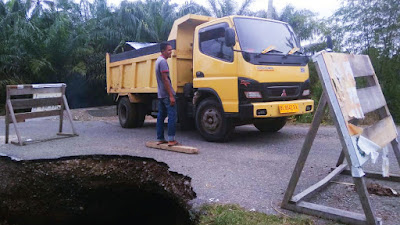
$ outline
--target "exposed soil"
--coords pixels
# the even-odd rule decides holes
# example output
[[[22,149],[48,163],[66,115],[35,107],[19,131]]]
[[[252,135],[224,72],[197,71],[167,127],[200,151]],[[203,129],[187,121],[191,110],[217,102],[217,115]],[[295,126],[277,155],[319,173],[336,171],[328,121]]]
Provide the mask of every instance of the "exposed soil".
[[[374,194],[380,196],[389,196],[398,197],[400,196],[398,192],[393,189],[389,187],[383,186],[377,183],[368,183],[367,185],[367,189],[370,194]]]
[[[195,198],[196,194],[191,187],[191,178],[168,170],[168,165],[146,158],[122,156],[92,155],[90,156],[68,157],[57,159],[22,161],[14,161],[7,157],[0,157],[0,224],[36,225],[67,224],[83,224],[87,225],[94,224],[99,225],[108,224],[192,224],[189,201]]]
[[[105,121],[117,121],[118,119],[116,110],[116,106],[103,106],[105,107],[85,108],[75,109],[71,110],[72,117],[74,121],[100,121],[98,120]]]

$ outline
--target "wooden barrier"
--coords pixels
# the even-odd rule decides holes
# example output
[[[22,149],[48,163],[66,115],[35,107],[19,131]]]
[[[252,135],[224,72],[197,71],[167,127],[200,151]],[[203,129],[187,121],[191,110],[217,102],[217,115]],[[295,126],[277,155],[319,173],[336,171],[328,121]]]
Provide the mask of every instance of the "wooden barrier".
[[[359,142],[353,141],[360,135],[382,148],[391,145],[400,167],[400,152],[398,144],[396,127],[388,109],[386,102],[373,68],[368,56],[321,52],[316,54],[313,58],[324,90],[314,117],[291,178],[283,200],[281,206],[286,209],[334,220],[349,224],[365,224],[372,225],[381,224],[382,220],[376,217],[374,210],[369,199],[369,195],[365,183],[365,177],[399,182],[400,177],[395,175],[384,177],[375,172],[367,172],[362,170],[362,165],[369,159],[367,155],[359,155],[360,149]],[[293,195],[324,114],[325,108],[328,107],[338,132],[342,147],[341,154],[335,168],[328,176],[295,196]],[[316,204],[303,200],[329,185],[330,181],[341,174],[352,176],[364,213],[362,214]],[[363,120],[365,115],[371,112],[376,113],[380,119],[364,129],[356,126]],[[355,134],[353,128],[361,130],[360,134]],[[364,81],[357,82],[357,78],[363,78]],[[346,158],[347,163],[343,163]]]
[[[66,84],[61,83],[59,84],[43,84],[21,85],[6,85],[6,107],[5,126],[6,132],[5,143],[9,143],[9,127],[10,123],[13,123],[18,140],[18,142],[11,141],[12,144],[24,145],[28,143],[28,141],[23,141],[16,123],[23,122],[27,119],[51,116],[59,116],[59,133],[56,134],[60,136],[59,137],[35,141],[36,142],[51,140],[63,137],[70,137],[78,135],[72,122],[72,118],[65,94]],[[46,107],[49,106],[59,106],[60,109],[48,110],[49,111],[24,112],[16,113],[15,110],[28,109],[39,107]],[[63,127],[63,118],[64,110],[66,111],[72,130],[72,134],[62,133]],[[39,94],[45,94],[47,93],[58,93],[60,97],[51,97],[34,99],[30,95]]]

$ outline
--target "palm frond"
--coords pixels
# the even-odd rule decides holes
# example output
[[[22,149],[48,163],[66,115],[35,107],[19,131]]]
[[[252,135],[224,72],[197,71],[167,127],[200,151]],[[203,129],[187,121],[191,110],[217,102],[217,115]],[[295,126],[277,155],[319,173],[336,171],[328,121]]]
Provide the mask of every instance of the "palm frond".
[[[208,16],[211,16],[211,12],[206,8],[205,7],[198,4],[193,1],[188,1],[190,2],[186,2],[178,8],[178,11],[177,16],[180,17],[189,14],[196,14]]]
[[[235,7],[233,7],[237,4],[236,1],[232,0],[220,0],[219,2],[221,10],[221,17],[225,16],[234,15],[235,13]]]
[[[212,14],[216,17],[222,17],[221,11],[219,5],[220,7],[219,1],[217,4],[216,0],[208,0],[208,3],[211,8],[212,12]]]
[[[249,9],[250,5],[255,1],[253,0],[244,0],[244,1],[240,7],[236,14],[239,15],[248,15],[250,14],[250,10]]]

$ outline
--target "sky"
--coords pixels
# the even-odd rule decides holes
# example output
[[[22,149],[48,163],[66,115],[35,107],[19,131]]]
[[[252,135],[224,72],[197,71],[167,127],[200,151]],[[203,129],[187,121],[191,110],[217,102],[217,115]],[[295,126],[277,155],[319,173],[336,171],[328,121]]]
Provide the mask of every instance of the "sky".
[[[335,11],[337,9],[340,7],[340,0],[273,0],[273,4],[278,13],[281,12],[284,7],[289,4],[293,5],[296,9],[307,9],[317,13],[322,17],[327,17],[332,15]],[[250,8],[253,10],[257,11],[259,9],[263,9],[267,10],[268,0],[254,0],[254,1]],[[237,0],[238,2],[242,2],[242,0]]]
[[[335,10],[339,8],[341,0],[274,0],[273,4],[279,14],[285,6],[289,4],[293,5],[297,9],[307,9],[312,11],[318,13],[320,18],[324,17],[328,17],[332,15],[335,11]],[[253,0],[250,9],[254,11],[263,10],[267,10],[268,0]],[[193,0],[197,3],[208,7],[207,0]],[[113,5],[118,5],[122,0],[107,0]],[[180,4],[184,4],[187,0],[171,0],[171,2]],[[240,6],[243,0],[235,0]]]

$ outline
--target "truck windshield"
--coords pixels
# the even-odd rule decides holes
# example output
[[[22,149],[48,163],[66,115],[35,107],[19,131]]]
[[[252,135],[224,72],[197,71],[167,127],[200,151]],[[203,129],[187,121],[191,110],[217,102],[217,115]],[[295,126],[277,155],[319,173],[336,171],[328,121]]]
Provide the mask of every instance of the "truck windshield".
[[[274,53],[285,54],[294,48],[300,46],[292,30],[287,24],[259,19],[251,18],[234,18],[234,22],[236,27],[236,30],[241,48],[242,51],[260,53],[270,46],[273,46],[274,51],[270,51],[265,54]]]

